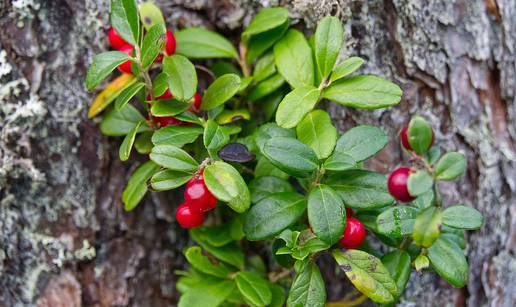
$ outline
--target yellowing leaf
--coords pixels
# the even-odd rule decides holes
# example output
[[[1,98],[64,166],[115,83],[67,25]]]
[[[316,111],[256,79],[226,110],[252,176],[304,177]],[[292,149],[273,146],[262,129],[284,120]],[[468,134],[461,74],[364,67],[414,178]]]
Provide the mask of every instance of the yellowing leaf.
[[[96,116],[112,103],[116,98],[124,89],[133,84],[136,80],[133,75],[124,73],[112,81],[95,99],[90,107],[88,111],[88,118],[92,118]]]

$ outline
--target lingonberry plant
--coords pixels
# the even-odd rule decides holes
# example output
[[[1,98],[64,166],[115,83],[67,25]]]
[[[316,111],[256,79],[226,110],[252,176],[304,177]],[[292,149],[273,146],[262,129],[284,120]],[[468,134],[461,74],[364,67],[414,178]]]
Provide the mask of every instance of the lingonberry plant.
[[[316,261],[321,254],[329,253],[358,290],[379,304],[392,304],[401,297],[413,268],[418,271],[435,271],[456,288],[464,286],[468,278],[468,267],[464,253],[464,231],[482,227],[483,219],[479,212],[463,205],[443,206],[437,182],[457,179],[466,169],[465,157],[455,151],[441,155],[439,147],[433,146],[434,133],[426,120],[416,115],[401,132],[400,139],[410,160],[406,166],[395,169],[389,177],[363,168],[363,162],[378,153],[389,142],[382,128],[366,125],[357,126],[339,135],[328,113],[315,107],[324,99],[357,109],[378,109],[398,104],[403,93],[396,84],[373,75],[352,75],[365,61],[355,56],[338,62],[343,40],[343,26],[336,17],[324,17],[308,40],[303,33],[289,27],[288,11],[282,8],[267,8],[258,13],[242,34],[238,48],[223,36],[203,28],[187,28],[174,33],[167,29],[161,11],[152,3],[137,5],[135,0],[112,0],[108,39],[113,50],[95,56],[86,76],[87,89],[92,90],[117,67],[122,71],[98,96],[89,110],[90,118],[104,112],[99,129],[108,136],[124,136],[119,152],[120,160],[127,161],[134,146],[139,154],[148,155],[150,160],[140,165],[131,176],[121,197],[127,211],[134,210],[150,188],[157,191],[176,189],[184,185],[184,202],[176,209],[176,220],[198,245],[187,248],[184,253],[191,266],[187,271],[178,271],[177,288],[182,295],[178,306],[283,306],[324,306],[326,301],[325,283]]]

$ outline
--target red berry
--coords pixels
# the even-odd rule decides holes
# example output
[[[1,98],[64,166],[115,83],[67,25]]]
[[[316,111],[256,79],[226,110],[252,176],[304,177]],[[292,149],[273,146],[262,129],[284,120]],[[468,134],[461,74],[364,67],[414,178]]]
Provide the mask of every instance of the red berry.
[[[346,221],[346,224],[344,232],[339,242],[343,247],[350,249],[359,247],[363,242],[365,238],[366,234],[365,228],[362,222],[357,219],[353,217],[349,217]]]
[[[410,151],[412,151],[413,150],[408,140],[408,126],[404,126],[400,133],[400,135],[401,141],[404,148]],[[431,147],[433,145],[435,137],[433,131],[432,132],[432,137],[431,142],[429,147]]]
[[[110,44],[113,49],[120,50],[124,45],[128,45],[128,43],[120,36],[118,34],[114,28],[112,27],[111,27],[108,32],[108,39]]]
[[[168,88],[167,88],[165,92],[166,93],[164,93],[160,96],[155,99],[157,100],[172,99],[173,97],[173,96]]]
[[[194,228],[199,226],[203,224],[204,222],[204,215],[203,213],[195,212],[191,207],[186,204],[183,203],[177,208],[176,213],[176,219],[182,228]]]
[[[167,30],[166,35],[166,43],[165,50],[167,55],[172,55],[175,53],[176,47],[176,42],[175,37],[171,31],[169,30]]]
[[[204,212],[212,209],[217,205],[217,200],[211,193],[208,189],[205,183],[203,178],[198,178],[196,179],[192,179],[187,182],[186,188],[184,194],[184,199],[187,204],[194,210],[200,212]]]
[[[346,212],[346,216],[349,217],[351,217],[353,212],[354,211],[350,208],[345,208]]]
[[[166,116],[168,117],[154,117],[154,121],[161,127],[165,127],[170,125],[175,126],[179,126],[184,124],[184,122],[171,116]]]
[[[202,103],[202,96],[196,92],[194,95],[193,100],[193,111],[196,112],[199,110]]]
[[[129,59],[118,66],[118,69],[122,72],[130,74],[132,74],[131,63],[131,62]],[[127,44],[122,47],[121,47],[119,51],[123,52],[129,55],[130,56],[132,56],[133,51],[133,47],[130,45]]]
[[[409,202],[415,198],[409,194],[408,187],[407,182],[408,184],[408,179],[410,175],[410,168],[406,167],[399,167],[390,174],[388,178],[388,189],[390,194],[396,199],[402,202]]]

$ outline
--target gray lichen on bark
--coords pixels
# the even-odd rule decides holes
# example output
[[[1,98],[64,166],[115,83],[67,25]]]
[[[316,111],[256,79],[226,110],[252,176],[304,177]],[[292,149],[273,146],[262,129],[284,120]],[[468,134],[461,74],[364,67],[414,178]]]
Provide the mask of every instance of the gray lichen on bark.
[[[178,295],[174,287],[175,277],[173,270],[186,267],[180,251],[188,244],[187,236],[173,221],[173,209],[181,199],[175,193],[152,193],[134,214],[123,212],[119,197],[128,176],[137,163],[119,163],[115,154],[121,140],[102,137],[95,122],[86,119],[86,110],[95,94],[86,92],[82,79],[93,55],[107,48],[105,33],[108,27],[108,0],[69,1],[18,0],[0,2],[0,199],[0,305],[11,306],[33,305],[56,306],[60,304],[161,306],[174,305]],[[405,94],[400,106],[378,111],[358,111],[328,103],[328,107],[341,132],[358,123],[382,125],[393,140],[368,166],[386,173],[402,158],[395,134],[412,114],[421,114],[432,122],[438,143],[446,150],[460,150],[468,159],[468,173],[456,184],[442,184],[446,204],[463,203],[476,207],[487,217],[483,230],[468,233],[470,277],[467,289],[454,290],[434,274],[412,275],[401,305],[424,305],[515,306],[516,260],[515,159],[516,117],[516,5],[513,0],[435,0],[349,1],[316,0],[270,1],[229,0],[161,1],[156,1],[166,14],[168,24],[175,29],[191,25],[202,25],[218,30],[235,39],[242,24],[247,24],[261,6],[283,5],[287,7],[295,25],[311,34],[318,20],[328,14],[338,15],[345,23],[345,44],[342,56],[357,55],[368,60],[361,72],[380,74],[402,85]],[[330,300],[342,298],[351,288],[342,274],[335,273],[330,261],[322,258]]]

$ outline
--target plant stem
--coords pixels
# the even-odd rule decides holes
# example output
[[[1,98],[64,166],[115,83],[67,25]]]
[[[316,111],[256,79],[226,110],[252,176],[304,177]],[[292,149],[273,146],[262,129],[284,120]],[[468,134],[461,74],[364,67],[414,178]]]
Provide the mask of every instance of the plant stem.
[[[283,271],[277,272],[273,272],[269,273],[269,280],[273,283],[274,283],[283,278],[289,276],[292,272],[292,270],[286,269],[281,270]]]
[[[412,238],[410,237],[405,237],[401,243],[400,245],[400,249],[403,250],[407,249],[410,245],[412,242]]]
[[[246,61],[247,49],[241,42],[239,45],[239,56],[237,60],[241,68],[242,72],[244,75],[244,77],[247,77],[251,75],[250,69]]]
[[[135,47],[136,55],[136,64],[139,70],[141,76],[144,80],[147,91],[147,92],[150,96],[152,101],[154,100],[154,97],[152,89],[152,81],[149,74],[148,75],[148,70],[144,70],[141,61],[141,52],[140,48],[137,44]],[[152,129],[154,125],[154,121],[151,112],[151,106],[149,102],[148,104],[148,117],[151,124]]]

